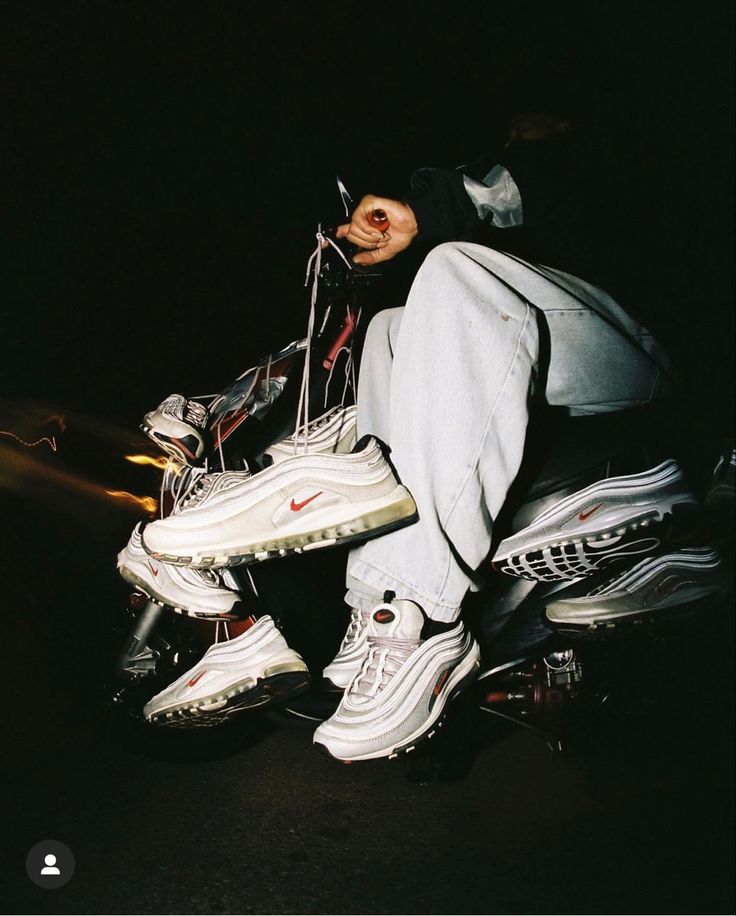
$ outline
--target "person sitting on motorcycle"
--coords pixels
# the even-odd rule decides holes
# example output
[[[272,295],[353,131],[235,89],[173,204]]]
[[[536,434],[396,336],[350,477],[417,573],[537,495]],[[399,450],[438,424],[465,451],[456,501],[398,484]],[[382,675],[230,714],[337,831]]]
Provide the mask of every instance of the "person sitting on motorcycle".
[[[352,760],[394,756],[435,732],[447,703],[477,675],[481,650],[460,616],[466,592],[480,588],[479,568],[490,552],[494,524],[522,462],[533,401],[541,399],[576,416],[618,411],[671,395],[673,384],[668,357],[652,334],[614,299],[592,186],[586,182],[573,122],[557,113],[529,112],[514,117],[499,156],[466,169],[419,169],[403,201],[372,195],[363,198],[337,234],[362,250],[353,260],[362,265],[386,262],[417,243],[430,249],[416,273],[405,306],[379,312],[369,323],[362,352],[357,393],[357,446],[348,454],[297,454],[251,477],[227,471],[190,508],[144,527],[140,548],[151,561],[181,567],[224,567],[233,561],[305,548],[317,529],[331,535],[315,541],[317,547],[361,536],[345,519],[375,519],[374,535],[351,550],[345,579],[351,619],[343,644],[323,675],[343,695],[336,712],[316,729],[313,741],[337,759]],[[205,715],[242,699],[260,683],[279,672],[298,671],[299,659],[268,618],[214,651],[146,706],[146,717],[157,722],[175,715]],[[511,555],[522,567],[551,528],[563,528],[589,570],[596,567],[584,548],[587,541],[610,533],[609,491],[592,489],[585,501],[514,536]],[[678,472],[669,469],[620,483],[612,511],[619,529],[644,506],[663,516],[675,502],[694,499]],[[396,478],[388,477],[374,440],[387,444]],[[283,527],[284,538],[268,540],[261,532]],[[627,544],[624,536],[607,553],[609,558]],[[388,227],[376,228],[379,210],[388,218]]]

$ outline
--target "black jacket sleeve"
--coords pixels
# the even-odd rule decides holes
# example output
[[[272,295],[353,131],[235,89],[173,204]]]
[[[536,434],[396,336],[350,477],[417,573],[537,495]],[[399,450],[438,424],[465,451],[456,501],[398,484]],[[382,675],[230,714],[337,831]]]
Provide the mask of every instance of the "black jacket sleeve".
[[[526,227],[578,218],[583,188],[583,175],[566,147],[552,141],[516,141],[501,151],[494,161],[486,160],[464,169],[422,168],[410,175],[410,188],[405,199],[415,212],[421,236],[431,242],[469,239],[479,227],[480,220],[464,185],[465,173],[481,182],[494,164],[503,165],[509,172],[520,191]]]
[[[410,178],[410,188],[405,199],[414,212],[422,240],[433,244],[454,240],[469,240],[480,222],[473,204],[466,192],[463,181],[464,173],[458,170],[435,168],[423,168],[414,172]]]

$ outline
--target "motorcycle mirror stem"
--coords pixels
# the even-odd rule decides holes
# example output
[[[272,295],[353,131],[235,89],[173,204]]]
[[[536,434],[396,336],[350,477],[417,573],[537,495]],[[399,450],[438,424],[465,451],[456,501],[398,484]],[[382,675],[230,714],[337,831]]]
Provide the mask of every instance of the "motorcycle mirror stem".
[[[335,175],[339,193],[345,210],[345,216],[349,219],[354,209],[354,202],[344,183],[339,175]],[[380,231],[384,232],[388,230],[390,223],[387,214],[383,209],[377,208],[369,214],[368,219],[371,224]]]

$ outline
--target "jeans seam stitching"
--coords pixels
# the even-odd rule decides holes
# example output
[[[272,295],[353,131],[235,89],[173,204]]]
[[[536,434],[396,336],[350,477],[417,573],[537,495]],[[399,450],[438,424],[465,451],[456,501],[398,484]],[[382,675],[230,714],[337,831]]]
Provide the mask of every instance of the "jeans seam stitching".
[[[532,307],[528,300],[523,299],[526,311],[522,326],[518,334],[514,353],[498,393],[491,406],[473,464],[468,471],[455,499],[449,509],[445,519],[441,521],[443,531],[447,537],[447,528],[451,517],[473,473],[478,465],[483,444],[489,433],[489,429],[495,415],[497,406],[506,386],[513,367],[516,363],[521,345],[532,311]],[[449,578],[452,559],[451,552],[448,552],[446,570],[439,591],[440,595],[445,587]]]

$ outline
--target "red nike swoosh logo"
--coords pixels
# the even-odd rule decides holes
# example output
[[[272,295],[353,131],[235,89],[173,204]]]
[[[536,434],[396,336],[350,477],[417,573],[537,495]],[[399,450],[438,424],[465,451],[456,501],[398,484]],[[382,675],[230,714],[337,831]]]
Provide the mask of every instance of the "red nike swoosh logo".
[[[207,671],[203,670],[190,680],[188,681],[187,686],[191,688],[196,685],[196,684],[202,677]]]
[[[159,571],[155,568],[154,568],[150,562],[151,561],[147,561],[147,564],[154,577],[158,577]]]
[[[584,521],[588,518],[600,508],[604,503],[600,503],[590,510],[586,512],[579,513],[578,518],[580,522]]]
[[[374,614],[374,618],[377,622],[382,623],[388,622],[392,621],[395,617],[394,613],[390,611],[384,610],[379,610]]]
[[[290,509],[295,512],[299,511],[319,496],[324,491],[319,491],[319,492],[298,503],[292,499],[290,505]]]

